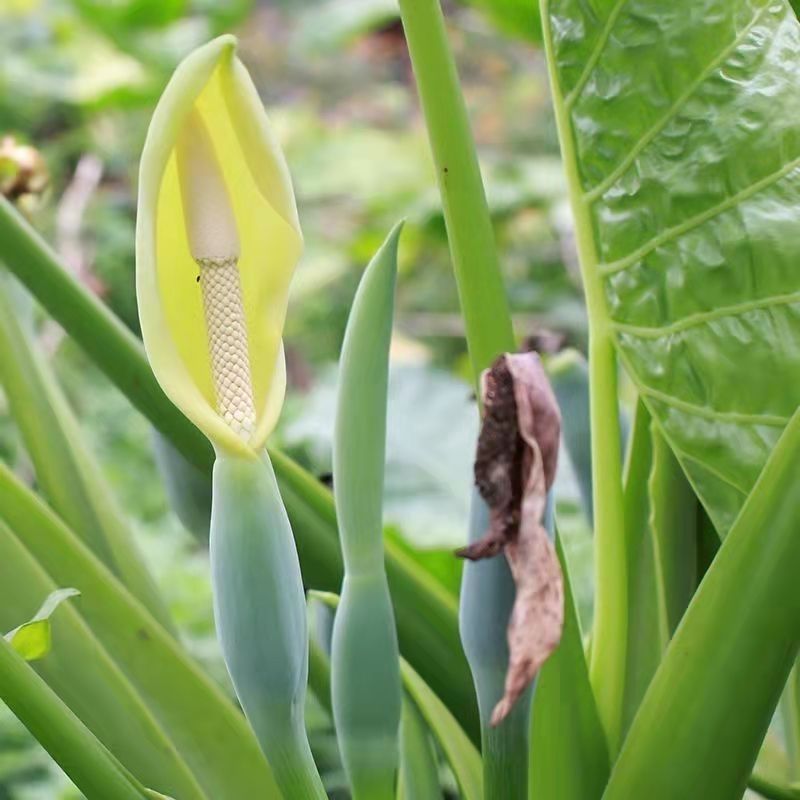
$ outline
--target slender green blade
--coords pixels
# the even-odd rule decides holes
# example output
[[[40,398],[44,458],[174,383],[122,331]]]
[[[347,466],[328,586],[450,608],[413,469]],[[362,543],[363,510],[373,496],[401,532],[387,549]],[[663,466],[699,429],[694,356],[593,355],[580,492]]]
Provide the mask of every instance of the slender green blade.
[[[800,414],[796,414],[778,443],[754,489],[698,589],[643,700],[611,776],[604,800],[628,800],[633,797],[669,800],[679,797],[702,797],[706,800],[726,800],[742,795],[800,643],[800,595],[797,591],[797,568],[800,563],[800,508],[796,500],[800,491],[800,474],[796,468],[800,444]],[[731,720],[731,698],[736,706],[735,720]]]
[[[145,791],[67,707],[6,640],[0,637],[0,698],[12,711],[59,764],[87,797],[108,800],[142,800],[147,797]]]
[[[601,797],[609,772],[608,752],[589,678],[579,621],[573,597],[568,567],[559,538],[556,542],[564,579],[564,626],[560,645],[543,666],[538,677],[533,707],[529,793],[530,800],[597,800]]]
[[[187,765],[131,683],[79,614],[74,603],[61,609],[59,623],[52,631],[53,643],[49,654],[35,662],[35,670],[60,699],[102,743],[109,751],[146,784],[182,794],[192,800],[204,800],[205,796],[199,788]],[[3,602],[0,606],[0,626],[4,627],[28,616],[44,596],[55,590],[57,583],[35,560],[19,539],[5,523],[0,522],[0,583],[5,589]]]
[[[38,486],[56,511],[87,543],[95,553],[149,609],[162,624],[172,629],[169,613],[144,563],[127,522],[117,504],[97,462],[85,444],[79,425],[47,362],[33,344],[16,316],[9,275],[0,275],[0,378],[15,423],[19,428],[35,468]]]
[[[158,741],[166,736],[166,754],[175,749],[208,798],[278,797],[269,769],[243,716],[160,626],[56,516],[0,464],[0,515],[40,574],[45,570],[52,582],[37,593],[17,615],[15,621],[29,614],[41,597],[57,585],[72,585],[81,592],[79,626],[93,635],[90,648],[70,659],[62,649],[80,640],[78,633],[65,631],[65,621],[77,612],[70,606],[64,608],[51,657],[58,657],[60,666],[47,680],[60,680],[77,703],[97,720],[95,732],[121,738],[120,747],[162,748]],[[100,650],[106,652],[117,674],[122,673],[162,733],[135,737],[119,717],[105,719],[97,695],[100,687],[109,686],[106,702],[112,705],[120,692],[109,685],[111,666],[95,667]],[[0,585],[15,587],[15,591],[4,592],[0,612],[4,614],[13,599],[21,597],[27,584],[8,559],[0,559],[0,567],[7,571]],[[188,790],[171,792],[180,798],[197,796]],[[160,788],[157,781],[145,781],[151,787]],[[149,750],[155,767],[159,757]],[[37,663],[42,670],[48,659]]]
[[[800,47],[800,25],[786,0],[676,0],[667,4],[642,0],[543,0],[542,8],[554,96],[593,330],[608,335],[721,534],[730,528],[800,398],[799,383],[775,377],[795,374],[800,364],[800,235],[800,78],[795,57]]]
[[[402,708],[401,731],[400,769],[398,777],[397,800],[441,800],[442,792],[439,780],[437,757],[425,723],[419,712],[411,701],[405,700]]]
[[[624,492],[625,504],[626,543],[628,552],[629,602],[629,618],[625,692],[623,710],[623,736],[627,731],[641,700],[659,664],[668,640],[669,628],[663,598],[663,590],[651,525],[650,480],[653,463],[652,422],[646,406],[639,400],[636,407],[625,470]]]
[[[651,429],[653,452],[652,469],[649,482],[650,519],[659,580],[663,594],[663,604],[669,635],[675,631],[692,597],[697,585],[697,500],[677,460],[657,428],[653,425]]]
[[[407,694],[413,701],[431,732],[438,742],[456,778],[463,800],[481,800],[483,795],[481,759],[479,754],[453,716],[432,690],[413,669],[408,663],[402,662],[401,666],[404,688]]]

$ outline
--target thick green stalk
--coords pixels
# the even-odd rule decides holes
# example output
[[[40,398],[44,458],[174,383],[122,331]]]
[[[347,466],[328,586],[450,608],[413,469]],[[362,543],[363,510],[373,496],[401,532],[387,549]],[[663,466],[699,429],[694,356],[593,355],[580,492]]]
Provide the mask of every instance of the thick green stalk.
[[[341,352],[333,458],[334,488],[345,574],[340,601],[334,620],[332,646],[332,701],[340,752],[355,800],[394,800],[395,775],[399,764],[399,730],[401,711],[401,689],[397,635],[385,568],[382,523],[388,375],[400,226],[394,228],[365,271],[352,306]]]
[[[293,536],[269,459],[248,459],[220,456],[215,464],[210,545],[215,621],[225,660],[240,702],[270,764],[276,781],[286,797],[325,799],[326,796],[309,748],[304,725],[304,707],[308,670],[308,646],[305,595]]]
[[[190,461],[210,473],[215,455],[206,438],[167,399],[154,377],[140,343],[116,317],[60,264],[55,253],[11,205],[0,198],[0,258],[96,364],[160,432]],[[401,648],[409,660],[449,707],[476,742],[479,735],[478,716],[467,664],[460,651],[457,627],[457,608],[448,592],[417,569],[413,560],[392,544],[386,546],[388,579],[394,602]],[[304,575],[309,585],[326,590],[337,590],[343,577],[332,494],[304,469],[275,449],[268,450],[295,533]]]
[[[461,305],[466,327],[467,339],[475,381],[499,354],[515,350],[515,340],[494,239],[494,234],[464,100],[460,88],[456,67],[448,42],[439,0],[399,0],[401,15],[432,149]]]
[[[14,650],[10,643],[0,636],[0,698],[69,776],[75,784],[87,797],[108,800],[142,800],[148,796],[138,783],[80,721],[36,673]]]
[[[797,459],[800,448],[800,413],[794,414],[688,608],[639,709],[613,771],[603,800],[628,800],[637,796],[657,800],[691,797],[720,800],[741,796],[800,645],[800,595],[797,591],[797,571],[800,560],[800,509],[796,501],[800,488]],[[736,702],[735,725],[731,721],[731,698]]]
[[[592,639],[590,674],[611,754],[619,747],[624,694],[628,621],[627,574],[621,444],[617,387],[617,364],[605,298],[597,269],[598,259],[593,238],[593,225],[578,173],[573,136],[567,108],[559,87],[552,44],[551,20],[546,0],[542,0],[542,15],[549,72],[557,125],[568,185],[589,320],[589,364],[594,526],[596,560],[594,629]]]

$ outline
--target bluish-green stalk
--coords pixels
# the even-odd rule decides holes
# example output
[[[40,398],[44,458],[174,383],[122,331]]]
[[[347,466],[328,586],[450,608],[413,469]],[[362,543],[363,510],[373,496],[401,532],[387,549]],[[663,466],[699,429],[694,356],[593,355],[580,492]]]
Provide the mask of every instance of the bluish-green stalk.
[[[487,800],[521,800],[527,797],[530,717],[533,686],[519,699],[509,716],[497,726],[490,726],[492,711],[503,695],[509,656],[507,630],[516,595],[513,579],[505,556],[501,554],[491,558],[465,564],[461,591],[460,628],[463,647],[469,662],[478,699],[481,725],[485,796]],[[477,490],[473,490],[469,534],[470,543],[486,535],[489,525],[489,509]],[[549,532],[553,531],[552,504],[548,503],[546,526]]]
[[[308,650],[306,608],[299,563],[290,526],[269,459],[266,455],[259,459],[220,456],[215,464],[213,478],[213,501],[210,542],[215,621],[225,660],[242,707],[267,757],[279,787],[287,798],[326,798],[308,743],[304,723],[304,707],[308,670]]]
[[[401,691],[397,634],[385,570],[382,531],[382,506],[385,448],[388,365],[393,313],[398,237],[402,226],[395,227],[366,270],[353,303],[342,349],[333,456],[334,487],[345,573],[340,602],[334,622],[332,646],[332,702],[340,750],[355,800],[389,800],[394,798],[395,775],[398,764],[398,736],[401,708]]]

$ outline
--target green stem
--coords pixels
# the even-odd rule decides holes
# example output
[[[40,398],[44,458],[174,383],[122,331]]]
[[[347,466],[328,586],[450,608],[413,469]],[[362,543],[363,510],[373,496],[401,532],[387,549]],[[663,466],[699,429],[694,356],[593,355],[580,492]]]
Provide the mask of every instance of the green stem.
[[[624,500],[621,477],[622,463],[618,416],[616,366],[612,344],[609,337],[592,335],[590,346],[590,403],[593,476],[593,506],[595,510],[595,605],[590,667],[590,677],[611,754],[615,753],[619,745],[625,678],[628,614],[627,601],[627,549],[625,539]]]
[[[552,34],[547,0],[541,0],[544,37],[556,119],[574,220],[577,245],[589,319],[590,410],[596,565],[595,590],[595,619],[591,652],[590,677],[612,756],[619,747],[625,680],[628,617],[627,574],[621,444],[617,390],[617,367],[612,332],[607,322],[606,300],[597,270],[598,259],[592,233],[593,227],[579,176],[569,113],[560,90],[552,45]]]
[[[176,445],[191,462],[209,471],[213,460],[213,453],[207,440],[172,404],[155,381],[138,339],[99,299],[85,290],[60,263],[57,255],[34,229],[5,198],[0,197],[0,258],[6,265],[56,320],[153,425]]]
[[[465,105],[453,57],[448,44],[443,16],[438,0],[399,0],[401,15],[432,149],[461,305],[465,321],[468,345],[475,378],[500,354],[515,349],[515,340],[496,250],[493,230]]]

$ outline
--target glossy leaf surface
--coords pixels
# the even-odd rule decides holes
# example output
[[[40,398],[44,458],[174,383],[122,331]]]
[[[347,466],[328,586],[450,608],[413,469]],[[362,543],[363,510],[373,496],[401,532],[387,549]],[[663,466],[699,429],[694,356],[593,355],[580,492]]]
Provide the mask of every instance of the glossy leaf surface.
[[[611,333],[618,353],[716,525],[723,535],[730,527],[800,398],[797,381],[775,381],[775,375],[797,375],[800,363],[800,74],[797,68],[800,25],[787,0],[706,0],[665,3],[652,0],[544,0],[545,39],[590,311],[596,329]]]

